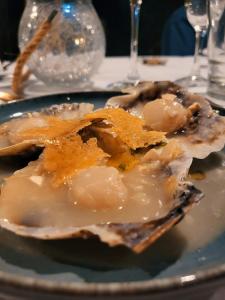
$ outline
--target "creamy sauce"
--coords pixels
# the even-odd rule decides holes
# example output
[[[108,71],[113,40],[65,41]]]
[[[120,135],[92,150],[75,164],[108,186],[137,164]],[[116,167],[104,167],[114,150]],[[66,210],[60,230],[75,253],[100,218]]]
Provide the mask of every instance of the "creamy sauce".
[[[189,251],[204,246],[221,234],[225,229],[225,154],[221,152],[220,153],[212,154],[207,158],[203,160],[195,160],[192,168],[192,172],[203,172],[205,175],[203,180],[197,180],[193,183],[204,192],[205,196],[197,206],[195,206],[175,228],[171,230],[168,236],[173,236],[173,243],[177,240],[176,244],[179,244],[179,240],[185,241],[185,251]],[[50,194],[49,186],[45,191],[42,195],[42,199],[39,198],[37,204],[34,200],[33,205],[39,205],[40,201],[45,204],[53,201],[52,211],[54,208],[55,221],[63,216],[62,227],[67,223],[68,219],[74,218],[74,212],[70,212],[69,207],[75,208],[71,203],[66,208],[67,217],[65,219],[65,202],[60,199],[61,192],[63,195],[63,189],[56,195],[59,195],[57,202],[56,198],[48,197],[46,193]],[[37,190],[41,182],[41,178],[33,176],[30,180],[32,184],[29,190],[26,190],[26,186],[24,186],[25,192],[31,196],[34,188]],[[137,181],[133,176],[132,171],[127,178],[126,186],[127,184],[132,189],[138,189],[138,182],[142,181],[141,176]],[[0,161],[0,178],[2,179],[7,176],[11,175],[13,170],[4,165]],[[13,186],[14,194],[22,194],[21,185]],[[115,220],[122,216],[123,211],[117,210],[114,212]],[[136,218],[140,211],[134,206],[132,206],[132,210]],[[23,221],[34,225],[36,219],[28,219]],[[77,211],[77,215],[80,220],[80,224],[82,224],[84,220],[79,216],[80,212]],[[23,211],[23,202],[16,212]],[[155,212],[157,212],[160,205],[154,202],[156,206]],[[146,204],[142,212],[144,217],[146,211]],[[92,211],[91,216],[94,219],[97,215]],[[36,221],[40,226],[40,219]],[[139,195],[143,194],[141,190]],[[47,211],[43,209],[43,213]],[[174,245],[175,249],[178,246]],[[60,210],[57,212],[56,208]]]
[[[161,188],[165,179],[155,175],[145,164],[137,167],[130,172],[120,174],[115,168],[109,167],[92,167],[90,170],[82,171],[71,180],[69,184],[56,188],[52,186],[51,180],[48,176],[40,175],[36,163],[32,163],[27,167],[15,173],[12,177],[7,179],[2,189],[0,201],[0,218],[7,219],[13,223],[30,226],[55,226],[59,227],[78,226],[85,226],[93,224],[112,222],[120,223],[135,222],[141,222],[155,219],[166,215],[173,203],[167,199],[165,191]]]

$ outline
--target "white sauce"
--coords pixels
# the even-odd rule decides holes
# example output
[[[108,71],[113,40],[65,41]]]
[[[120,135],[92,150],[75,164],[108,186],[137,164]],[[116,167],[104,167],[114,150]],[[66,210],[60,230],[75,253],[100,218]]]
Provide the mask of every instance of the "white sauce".
[[[181,240],[185,242],[185,247],[184,251],[187,251],[199,248],[207,244],[221,234],[225,229],[225,154],[221,152],[215,154],[211,154],[209,158],[202,160],[195,160],[193,170],[205,172],[206,178],[202,180],[194,182],[196,186],[204,192],[205,196],[197,206],[193,207],[191,211],[186,215],[183,221],[170,231],[168,237],[173,235],[173,243],[175,240],[178,245]],[[0,162],[0,179],[1,179],[12,174],[12,170],[6,170]],[[37,187],[40,181],[35,179],[35,184]],[[130,179],[131,187],[132,185],[132,180]],[[17,189],[19,190],[19,185]]]
[[[128,223],[150,221],[166,215],[173,205],[173,201],[169,201],[166,192],[162,187],[167,177],[160,173],[157,176],[154,170],[150,168],[148,164],[139,165],[130,172],[121,173],[113,167],[93,167],[81,171],[72,178],[69,183],[58,187],[53,187],[50,176],[40,174],[38,165],[35,161],[27,167],[14,173],[15,174],[7,179],[2,187],[0,201],[0,218],[6,219],[11,223],[22,225],[42,227],[48,226],[61,227],[77,227],[110,222],[117,223]]]

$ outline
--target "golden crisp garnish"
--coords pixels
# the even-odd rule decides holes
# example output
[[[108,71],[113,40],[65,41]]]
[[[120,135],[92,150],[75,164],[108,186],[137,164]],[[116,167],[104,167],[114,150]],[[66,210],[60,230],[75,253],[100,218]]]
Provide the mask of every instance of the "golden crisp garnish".
[[[49,173],[53,175],[53,185],[57,186],[64,183],[66,179],[74,175],[78,170],[101,164],[104,159],[109,156],[101,149],[97,145],[97,141],[95,138],[89,139],[87,143],[84,143],[79,135],[70,136],[59,138],[57,144],[51,144],[47,145],[43,152],[43,162],[42,160],[43,169]]]
[[[139,163],[139,160],[137,156],[136,155],[132,155],[129,150],[128,151],[121,153],[116,154],[118,155],[114,155],[108,159],[107,165],[110,166],[114,167],[120,170],[121,171],[129,171]]]
[[[25,130],[19,134],[26,139],[41,139],[39,140],[51,139],[71,133],[76,133],[83,128],[91,124],[91,122],[87,120],[63,120],[53,116],[46,116],[45,119],[46,120],[48,125],[44,127],[36,127],[29,129]]]
[[[114,137],[112,131],[111,133],[111,128],[100,128],[93,126],[91,127],[93,134],[94,132],[94,137],[96,137],[98,141],[98,146],[103,149],[103,151],[109,154],[110,156],[117,155],[124,152],[125,151],[129,151],[129,147],[124,143],[123,143],[119,137]]]
[[[93,131],[98,141],[98,146],[103,149],[104,152],[108,153],[110,156],[106,165],[114,167],[120,170],[121,171],[128,171],[134,167],[139,161],[138,156],[137,154],[131,153],[131,151],[127,145],[123,143],[119,137],[115,137],[111,134],[110,129],[111,128],[104,128],[92,127]]]
[[[114,109],[116,108],[110,108],[108,109],[102,109],[97,111],[93,113],[88,114],[85,118],[92,121],[98,119],[106,120],[112,127],[112,134],[116,135],[127,145],[132,149],[142,148],[151,145],[155,145],[164,141],[166,142],[165,133],[156,131],[146,131],[144,128],[144,121],[139,118],[132,115],[120,108]]]
[[[166,199],[168,199],[168,201],[172,200],[174,197],[176,193],[178,184],[178,180],[177,180],[176,176],[171,176],[167,178],[164,182],[164,188]]]

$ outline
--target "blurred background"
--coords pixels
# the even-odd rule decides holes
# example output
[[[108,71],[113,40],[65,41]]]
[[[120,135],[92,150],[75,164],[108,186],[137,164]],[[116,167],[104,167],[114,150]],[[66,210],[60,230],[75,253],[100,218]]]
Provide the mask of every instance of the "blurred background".
[[[107,43],[107,56],[121,56],[129,54],[130,32],[130,15],[129,0],[93,0],[92,2],[95,7],[97,12],[101,19],[105,30]],[[159,55],[162,50],[161,41],[164,28],[166,23],[173,13],[176,10],[183,5],[183,0],[143,0],[143,7],[141,11],[140,34],[139,55]],[[0,0],[0,59],[5,60],[13,60],[19,52],[17,38],[18,27],[25,4],[25,0]]]

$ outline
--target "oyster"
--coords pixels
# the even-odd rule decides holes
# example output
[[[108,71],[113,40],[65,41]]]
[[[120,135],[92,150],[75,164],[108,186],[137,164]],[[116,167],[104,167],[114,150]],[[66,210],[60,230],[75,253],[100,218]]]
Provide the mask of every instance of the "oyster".
[[[192,184],[184,180],[192,161],[180,148],[176,142],[171,142],[155,148],[155,137],[145,135],[145,131],[136,125],[143,123],[138,119],[134,127],[140,132],[141,140],[137,133],[129,138],[120,127],[120,110],[119,117],[114,112],[109,115],[114,129],[113,134],[118,133],[120,143],[124,144],[123,151],[127,152],[127,146],[137,149],[138,142],[141,146],[144,140],[148,139],[148,147],[142,147],[141,153],[130,152],[129,160],[138,160],[129,169],[111,166],[112,158],[119,154],[109,150],[110,154],[101,149],[102,143],[97,143],[96,138],[90,137],[85,143],[78,134],[59,138],[56,144],[47,145],[40,158],[6,179],[2,187],[0,199],[0,225],[4,228],[12,231],[19,235],[43,239],[61,239],[75,237],[87,237],[93,234],[111,246],[124,245],[138,253],[142,251],[182,219],[192,205],[199,201],[202,195]],[[107,114],[103,109],[103,112],[94,113],[92,119]],[[152,139],[152,146],[149,151],[150,141]],[[121,152],[122,160],[125,153]],[[115,143],[111,146],[115,150]],[[86,118],[91,119],[91,114]],[[160,138],[164,141],[161,133]],[[16,192],[19,188],[20,194]],[[19,211],[14,209],[20,207]]]
[[[141,82],[138,86],[125,90],[126,95],[114,97],[108,100],[106,107],[121,107],[132,114],[144,119],[148,127],[153,130],[168,131],[167,135],[169,139],[175,139],[180,142],[191,156],[202,159],[206,157],[212,152],[219,151],[224,147],[225,141],[225,118],[221,116],[215,111],[211,107],[207,100],[203,97],[199,95],[190,93],[174,83],[166,82]]]
[[[44,147],[43,152],[37,160],[29,163],[25,168],[17,171],[11,176],[5,179],[1,189],[0,202],[0,226],[19,235],[41,239],[62,239],[74,237],[88,237],[93,234],[111,246],[124,245],[138,253],[142,251],[182,219],[192,206],[202,197],[202,193],[185,179],[192,162],[192,156],[182,149],[174,139],[168,142],[163,131],[146,130],[144,120],[134,116],[122,109],[102,109],[86,115],[78,120],[63,120],[53,116],[43,116],[37,123],[36,127],[22,129],[27,138],[22,141],[30,141],[28,137],[35,137],[37,146],[42,141]],[[17,145],[21,135],[11,135]],[[31,121],[40,117],[38,113],[32,116]],[[45,136],[50,142],[43,141],[43,131]],[[15,126],[16,131],[20,126]],[[53,134],[50,128],[54,128]]]
[[[28,131],[33,128],[44,128],[49,126],[49,121],[53,121],[55,117],[55,123],[51,126],[57,126],[57,119],[68,121],[67,126],[71,120],[76,120],[82,118],[84,114],[90,113],[93,109],[94,105],[87,103],[74,103],[70,104],[64,103],[66,104],[54,105],[39,112],[26,113],[19,118],[14,118],[0,125],[0,156],[15,155],[22,154],[29,150],[35,149],[37,147],[43,147],[43,140],[48,139],[50,136],[42,136],[40,139],[40,136],[22,134],[26,131]],[[54,137],[54,134],[51,136]],[[57,130],[56,133],[57,136]]]

